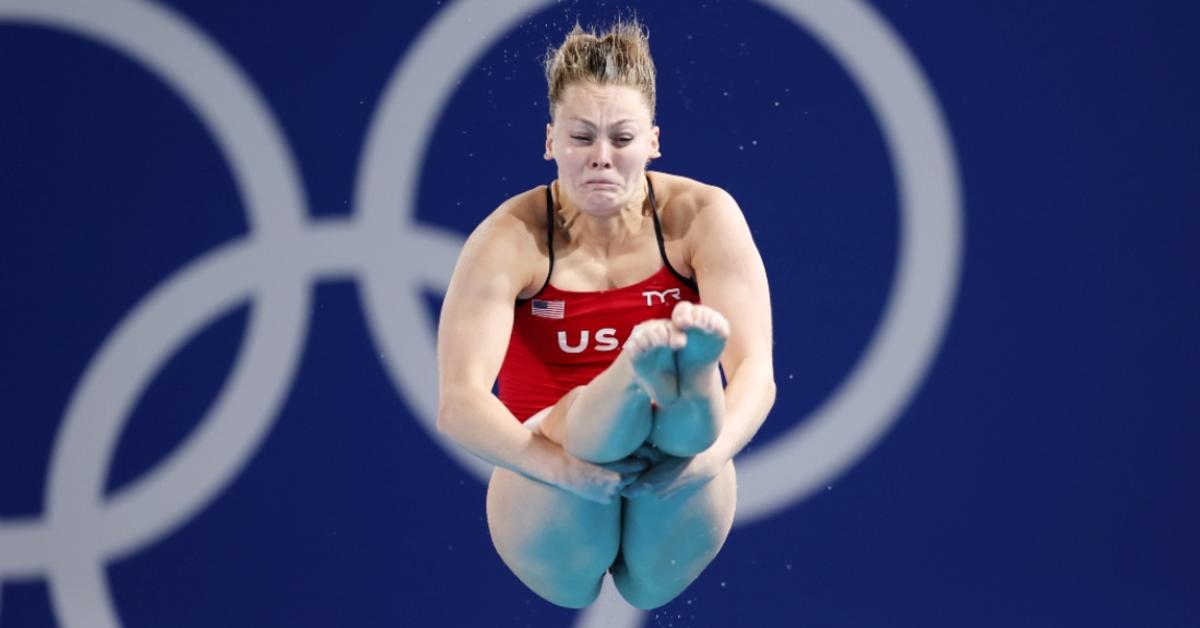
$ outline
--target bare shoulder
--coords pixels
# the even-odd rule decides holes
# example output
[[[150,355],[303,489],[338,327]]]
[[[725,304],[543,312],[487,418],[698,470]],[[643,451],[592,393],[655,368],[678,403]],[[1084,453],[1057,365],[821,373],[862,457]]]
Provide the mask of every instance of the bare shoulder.
[[[655,196],[661,198],[660,205],[664,227],[668,234],[691,240],[698,236],[705,237],[709,228],[724,223],[744,220],[742,213],[733,197],[722,188],[690,178],[656,171],[652,173],[651,180],[655,187]]]
[[[538,240],[543,240],[546,231],[545,186],[539,186],[510,197],[494,210],[477,228],[475,232],[488,237],[504,240],[514,240],[513,244],[529,244]]]
[[[519,292],[534,280],[534,276],[540,269],[544,276],[541,262],[547,255],[545,237],[546,230],[545,187],[539,186],[509,198],[487,216],[471,233],[460,255],[456,273],[472,274],[478,272],[486,273],[496,279],[503,277],[507,288]]]

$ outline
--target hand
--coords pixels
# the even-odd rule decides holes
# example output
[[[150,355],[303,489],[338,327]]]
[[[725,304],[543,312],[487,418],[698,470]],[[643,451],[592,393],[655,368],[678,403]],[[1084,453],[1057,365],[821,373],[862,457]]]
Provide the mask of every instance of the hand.
[[[644,445],[634,456],[646,458],[651,466],[634,482],[622,491],[622,496],[628,498],[653,496],[659,499],[665,499],[674,496],[687,489],[699,487],[716,477],[724,468],[729,459],[712,454],[710,450],[691,457],[676,457],[668,455],[648,445]]]
[[[579,464],[573,470],[567,482],[560,487],[588,500],[608,505],[621,496],[623,491],[639,478],[651,463],[643,458],[631,456],[620,460],[608,463],[597,464],[579,460]]]

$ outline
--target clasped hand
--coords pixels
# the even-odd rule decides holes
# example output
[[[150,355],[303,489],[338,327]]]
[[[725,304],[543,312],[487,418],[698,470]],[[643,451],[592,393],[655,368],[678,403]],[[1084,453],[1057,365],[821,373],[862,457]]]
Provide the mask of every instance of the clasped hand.
[[[690,457],[677,457],[668,455],[648,444],[644,444],[626,460],[632,459],[645,461],[646,467],[631,480],[621,491],[622,497],[635,498],[651,496],[661,499],[666,499],[687,489],[701,486],[717,476],[729,460],[714,453],[711,449]]]

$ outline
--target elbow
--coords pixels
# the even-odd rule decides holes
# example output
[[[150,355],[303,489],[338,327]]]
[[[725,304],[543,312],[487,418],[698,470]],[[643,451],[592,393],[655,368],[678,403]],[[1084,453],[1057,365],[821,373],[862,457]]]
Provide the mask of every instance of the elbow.
[[[457,431],[457,424],[454,419],[454,415],[443,410],[439,409],[436,424],[437,429],[440,434],[453,438]]]
[[[439,433],[443,435],[449,435],[451,430],[448,419],[445,413],[439,410],[436,422],[436,426]]]
[[[448,398],[448,395],[443,394],[439,398],[436,425],[438,432],[447,436],[453,436],[455,429],[455,417],[459,414],[455,409],[456,404],[452,403]]]
[[[437,411],[436,426],[440,433],[456,440],[456,436],[464,432],[463,421],[479,413],[479,400],[478,395],[475,391],[459,387],[455,387],[447,390],[440,391]]]
[[[491,391],[486,391],[466,385],[453,385],[438,390],[438,417],[436,423],[439,432],[457,442],[460,436],[466,436],[479,429],[478,419],[487,412],[487,397],[491,397]]]
[[[777,386],[773,371],[773,367],[768,366],[764,373],[763,396],[768,411],[772,408],[776,400],[777,392]]]
[[[776,400],[777,388],[774,378],[773,377],[768,380],[767,386],[766,397],[768,401],[768,408],[772,408]]]

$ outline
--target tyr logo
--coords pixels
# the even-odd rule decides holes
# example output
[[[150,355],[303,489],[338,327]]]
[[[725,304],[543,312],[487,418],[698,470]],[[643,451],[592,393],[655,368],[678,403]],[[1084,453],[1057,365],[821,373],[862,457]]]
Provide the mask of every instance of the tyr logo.
[[[677,301],[681,300],[681,293],[679,288],[671,288],[661,292],[655,291],[646,291],[641,294],[646,298],[646,305],[650,306],[654,305],[654,299],[657,298],[659,304],[666,304],[666,298],[669,294]]]

